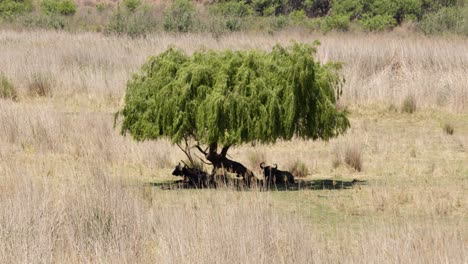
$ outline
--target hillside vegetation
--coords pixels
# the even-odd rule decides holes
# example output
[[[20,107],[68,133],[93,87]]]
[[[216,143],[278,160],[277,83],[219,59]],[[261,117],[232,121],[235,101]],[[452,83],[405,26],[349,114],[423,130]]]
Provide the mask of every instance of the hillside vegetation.
[[[335,0],[275,0],[271,1],[259,0],[240,1],[236,0],[224,0],[200,2],[185,0],[164,1],[124,0],[116,2],[96,1],[76,2],[72,0],[0,0],[0,20],[3,26],[18,28],[50,28],[74,31],[96,31],[111,34],[127,34],[133,37],[145,36],[149,33],[158,31],[181,32],[208,32],[217,37],[228,32],[239,31],[262,31],[271,33],[288,28],[302,28],[308,31],[387,31],[397,27],[403,27],[412,31],[418,31],[428,34],[457,34],[468,35],[468,7],[463,0]]]

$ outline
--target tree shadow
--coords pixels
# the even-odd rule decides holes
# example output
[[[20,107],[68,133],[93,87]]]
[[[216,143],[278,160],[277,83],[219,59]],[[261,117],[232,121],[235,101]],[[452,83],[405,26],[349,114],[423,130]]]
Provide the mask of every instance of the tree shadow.
[[[355,186],[366,185],[366,181],[359,180],[355,179],[351,180],[340,180],[326,179],[306,180],[300,179],[296,180],[295,184],[270,184],[269,186],[265,184],[260,180],[254,185],[249,188],[243,184],[241,180],[236,179],[229,182],[221,183],[216,186],[211,186],[207,188],[203,188],[195,185],[189,182],[185,182],[182,180],[178,180],[174,181],[170,180],[158,182],[151,182],[146,185],[148,185],[164,190],[193,189],[230,189],[242,191],[252,189],[263,191],[288,191],[311,190],[337,190],[350,189]]]

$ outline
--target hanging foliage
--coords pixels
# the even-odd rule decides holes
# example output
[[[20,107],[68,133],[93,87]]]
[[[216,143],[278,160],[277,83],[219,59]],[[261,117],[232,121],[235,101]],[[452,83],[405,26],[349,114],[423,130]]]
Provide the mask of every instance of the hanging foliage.
[[[294,136],[305,139],[329,139],[345,132],[350,125],[345,112],[336,109],[335,103],[342,92],[343,79],[338,73],[341,64],[331,63],[323,65],[314,59],[317,42],[312,45],[295,43],[289,47],[276,46],[269,52],[256,50],[244,51],[218,51],[206,50],[195,52],[191,57],[179,50],[171,48],[157,56],[150,58],[138,73],[128,82],[123,113],[122,134],[129,133],[138,141],[166,138],[177,144],[186,143],[184,152],[190,153],[190,149],[195,147],[203,153],[206,159],[212,162],[215,167],[227,166],[226,152],[230,146],[250,142],[273,143],[278,139],[289,140]],[[223,146],[223,150],[218,155],[217,146]],[[187,146],[189,141],[196,142],[194,146]],[[203,145],[208,147],[203,151]]]

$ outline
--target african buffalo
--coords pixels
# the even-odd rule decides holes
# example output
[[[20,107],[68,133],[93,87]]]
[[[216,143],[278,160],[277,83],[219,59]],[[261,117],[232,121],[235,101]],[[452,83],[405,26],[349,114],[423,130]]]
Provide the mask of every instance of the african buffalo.
[[[172,171],[172,175],[184,177],[184,181],[188,180],[189,183],[197,188],[207,188],[209,183],[209,177],[208,173],[205,172],[195,168],[191,168],[186,165],[183,166],[179,163],[175,168],[173,172]]]
[[[263,172],[267,186],[269,186],[273,183],[274,184],[295,184],[294,177],[291,172],[279,170],[277,168],[277,164],[273,164],[275,165],[275,167],[269,166],[265,166],[265,162],[261,162],[263,163],[260,163],[260,167],[263,171]]]

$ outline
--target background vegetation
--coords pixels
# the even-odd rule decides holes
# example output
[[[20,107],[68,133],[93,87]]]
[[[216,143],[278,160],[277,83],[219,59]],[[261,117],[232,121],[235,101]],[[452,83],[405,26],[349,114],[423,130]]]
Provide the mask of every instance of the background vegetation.
[[[468,35],[468,7],[463,0],[371,0],[367,1],[357,0],[277,0],[273,1],[255,0],[251,1],[223,0],[204,2],[196,2],[187,0],[161,1],[155,2],[140,0],[124,0],[116,2],[88,1],[78,4],[72,0],[0,0],[0,16],[2,25],[12,27],[33,27],[63,29],[71,31],[99,31],[118,34],[127,34],[133,37],[145,36],[149,33],[159,31],[182,32],[210,32],[216,36],[235,31],[264,31],[272,33],[287,28],[302,28],[309,31],[386,31],[402,26],[413,31],[418,31],[428,34],[457,34]]]

